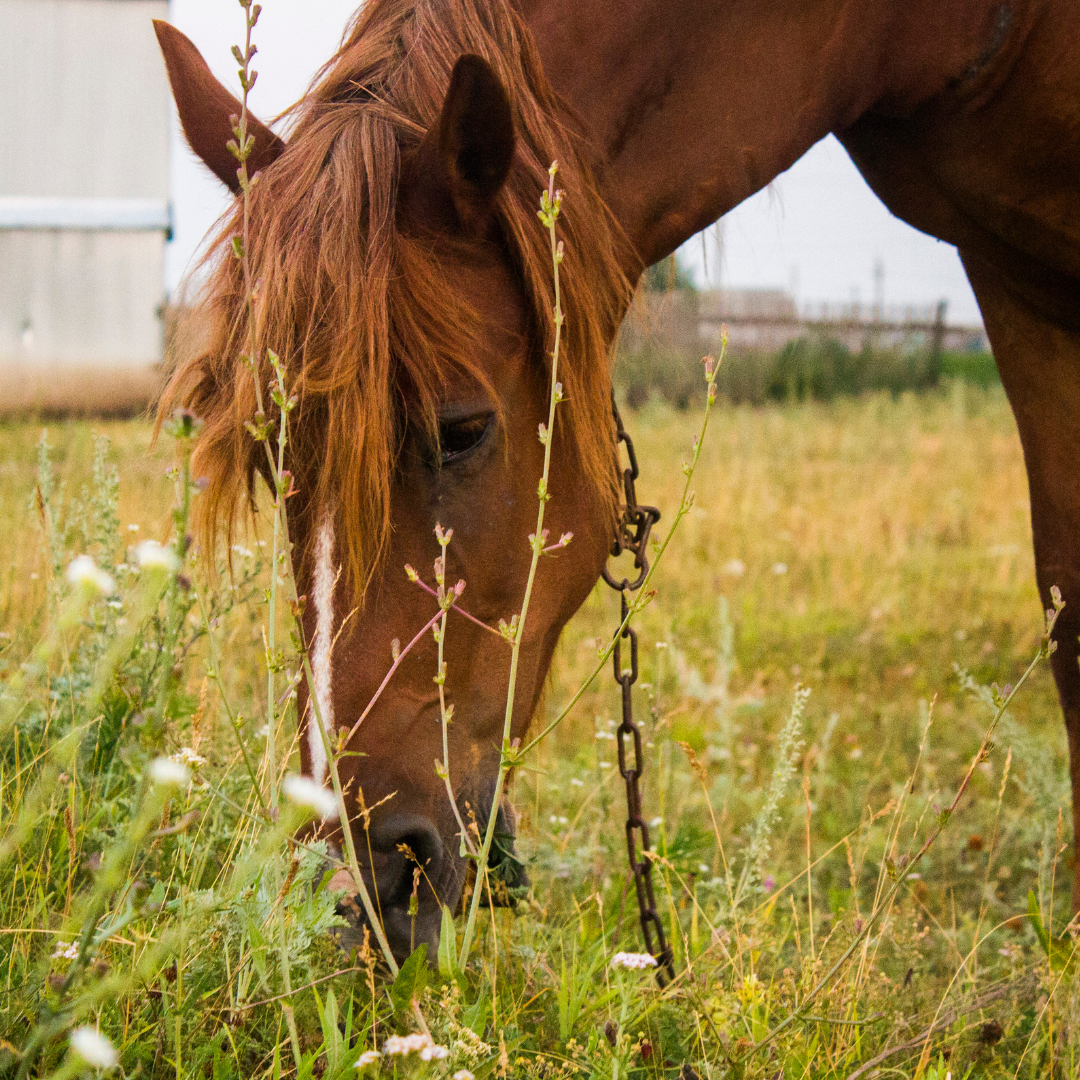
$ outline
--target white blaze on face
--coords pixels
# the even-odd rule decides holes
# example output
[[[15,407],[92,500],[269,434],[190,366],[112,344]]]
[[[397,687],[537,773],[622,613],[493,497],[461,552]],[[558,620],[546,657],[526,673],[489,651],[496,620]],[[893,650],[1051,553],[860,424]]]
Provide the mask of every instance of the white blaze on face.
[[[312,671],[314,678],[314,689],[319,711],[329,734],[335,731],[332,698],[332,661],[331,652],[334,634],[334,591],[336,576],[333,562],[334,550],[334,533],[332,520],[328,515],[319,530],[317,538],[313,587],[316,616],[316,626],[312,652]],[[307,732],[312,778],[320,784],[325,780],[327,761],[314,710],[309,702],[307,724]]]

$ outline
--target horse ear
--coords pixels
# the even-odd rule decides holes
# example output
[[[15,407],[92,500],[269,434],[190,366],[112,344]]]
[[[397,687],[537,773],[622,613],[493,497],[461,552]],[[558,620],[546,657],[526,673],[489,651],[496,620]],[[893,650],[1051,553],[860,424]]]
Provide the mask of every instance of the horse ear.
[[[417,153],[413,185],[409,193],[410,202],[421,217],[434,226],[454,225],[470,235],[485,236],[492,224],[495,200],[507,180],[513,159],[515,136],[509,96],[491,66],[479,55],[465,54],[456,61],[438,120],[427,132]]]
[[[232,118],[240,116],[242,105],[213,75],[197,48],[183,33],[164,21],[154,20],[155,32],[164,57],[170,84],[185,136],[192,150],[234,194],[239,193],[238,163],[226,144],[235,139]],[[249,114],[247,131],[256,140],[248,162],[249,174],[253,175],[273,162],[285,148],[285,143],[266,126]]]

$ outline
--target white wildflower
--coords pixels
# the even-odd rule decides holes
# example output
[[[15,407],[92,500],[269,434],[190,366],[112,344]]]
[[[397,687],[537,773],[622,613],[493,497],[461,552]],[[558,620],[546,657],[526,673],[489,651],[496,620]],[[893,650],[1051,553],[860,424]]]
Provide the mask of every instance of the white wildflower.
[[[468,1070],[463,1068],[454,1073],[451,1080],[475,1080],[474,1075]]]
[[[115,592],[115,581],[107,572],[99,568],[91,556],[84,554],[75,558],[68,567],[66,573],[67,580],[72,584],[85,589],[89,592],[95,592],[103,596],[108,596]]]
[[[134,533],[139,531],[140,526],[136,523],[132,523],[127,526],[127,528],[129,531]]]
[[[772,571],[774,575],[781,576],[787,574],[788,570],[788,564],[781,562],[776,562],[772,567]]]
[[[658,966],[655,958],[647,953],[617,952],[612,959],[611,967],[621,967],[627,969],[643,969]]]
[[[239,544],[234,544],[230,550],[244,558],[249,558],[253,557],[252,551],[245,547]]]
[[[68,943],[64,941],[58,941],[51,957],[53,959],[65,959],[72,960],[77,958],[79,954],[79,947],[77,943]]]
[[[732,558],[724,563],[720,569],[723,574],[734,577],[740,577],[746,572],[746,564],[741,560],[737,558]]]
[[[362,1053],[355,1064],[354,1068],[362,1069],[376,1062],[382,1056],[378,1050],[370,1049]]]
[[[118,1062],[117,1053],[109,1039],[93,1027],[83,1026],[71,1032],[70,1043],[72,1050],[91,1066],[107,1070],[115,1068]]]
[[[392,1035],[384,1042],[383,1053],[389,1056],[405,1056],[412,1053],[421,1051],[433,1045],[430,1037],[421,1033],[416,1033],[405,1036]]]
[[[335,794],[308,777],[292,774],[285,777],[282,783],[282,790],[287,797],[297,805],[312,810],[321,820],[330,820],[338,818],[338,808]]]
[[[146,540],[138,545],[135,552],[136,561],[140,568],[158,568],[172,571],[178,568],[179,562],[175,552],[170,548],[164,546],[153,540]]]
[[[573,777],[570,781],[571,785],[579,787],[584,787],[584,781],[577,777]]]
[[[450,1052],[446,1047],[433,1043],[424,1047],[420,1052],[420,1056],[421,1060],[426,1061],[441,1060],[449,1057]]]
[[[169,758],[159,757],[150,764],[149,773],[152,780],[157,784],[175,786],[182,786],[188,783],[190,779],[190,772],[186,765]]]
[[[179,751],[171,756],[170,760],[185,766],[197,768],[206,764],[206,759],[190,747],[181,747]]]

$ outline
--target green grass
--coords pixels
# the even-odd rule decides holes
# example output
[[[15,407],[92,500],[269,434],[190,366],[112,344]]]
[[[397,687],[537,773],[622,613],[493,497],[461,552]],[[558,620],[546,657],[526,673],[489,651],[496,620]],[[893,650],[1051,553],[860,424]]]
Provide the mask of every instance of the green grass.
[[[622,798],[611,737],[619,702],[607,673],[519,774],[513,794],[533,891],[515,912],[486,910],[471,964],[456,983],[433,975],[419,1002],[434,1039],[452,1050],[448,1060],[384,1059],[363,1075],[409,1075],[675,1077],[685,1062],[700,1076],[844,1078],[880,1054],[885,1076],[925,1076],[1073,1076],[1080,1067],[1077,991],[1070,939],[1040,944],[1043,923],[1060,935],[1068,918],[1068,787],[1064,733],[1049,671],[1041,665],[1017,697],[952,818],[917,870],[860,940],[891,878],[883,862],[928,836],[938,808],[949,805],[992,717],[985,702],[962,687],[955,664],[980,684],[1015,683],[1039,647],[1042,621],[1033,575],[1025,471],[1004,394],[957,381],[930,395],[882,395],[756,409],[718,405],[694,483],[698,499],[657,573],[657,597],[638,619],[643,669],[637,705],[647,731],[646,816],[655,821],[657,896],[676,948],[680,979],[661,995],[646,973],[612,970],[612,954],[641,947],[625,866]],[[333,913],[314,854],[287,846],[292,823],[260,821],[253,786],[206,663],[199,607],[178,584],[118,570],[124,610],[97,603],[72,618],[54,569],[89,545],[102,563],[130,565],[129,544],[172,535],[171,441],[151,450],[147,423],[52,425],[53,460],[69,501],[91,485],[51,550],[34,497],[39,426],[0,426],[0,570],[0,679],[6,680],[0,774],[0,886],[0,1074],[17,1074],[27,1045],[38,1046],[30,1076],[79,1067],[66,1053],[69,1028],[96,1023],[117,1048],[127,1077],[273,1078],[296,1073],[285,1007],[293,1009],[304,1076],[354,1075],[358,1053],[414,1022],[394,1008],[373,954],[345,956],[326,933]],[[260,548],[212,597],[224,686],[257,769],[265,768],[258,731],[265,719]],[[643,470],[638,495],[673,516],[698,415],[652,403],[628,419]],[[617,603],[601,585],[567,630],[539,719],[552,718],[589,670],[616,621]],[[150,760],[185,745],[207,759],[198,784],[170,793],[144,783]],[[95,431],[107,435],[119,478],[118,531],[91,483]],[[812,688],[788,782],[778,751],[799,682]],[[746,1052],[790,1014],[854,941],[857,948],[807,1010],[759,1052]],[[51,956],[85,929],[87,946],[76,960]],[[295,719],[290,713],[277,758],[288,762]],[[179,670],[159,661],[174,641]],[[728,892],[748,869],[738,905]],[[683,744],[706,770],[699,780]]]

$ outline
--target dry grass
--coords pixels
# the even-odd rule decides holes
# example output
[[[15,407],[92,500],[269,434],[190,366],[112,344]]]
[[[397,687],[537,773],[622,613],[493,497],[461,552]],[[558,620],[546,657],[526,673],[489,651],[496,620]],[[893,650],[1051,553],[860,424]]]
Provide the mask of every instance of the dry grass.
[[[1034,586],[1025,478],[1018,438],[1003,394],[955,385],[946,393],[760,409],[719,406],[694,483],[699,498],[658,575],[658,597],[639,619],[643,661],[639,703],[647,734],[646,814],[654,819],[659,897],[686,973],[666,997],[607,968],[611,951],[639,947],[625,888],[621,798],[610,735],[619,701],[606,676],[516,781],[521,851],[535,887],[519,918],[487,916],[465,989],[423,998],[435,1034],[461,1053],[460,1023],[478,1022],[492,1049],[467,1063],[477,1075],[674,1076],[685,1059],[703,1076],[839,1078],[887,1051],[880,1067],[902,1076],[1022,1076],[1070,1075],[1077,1063],[1077,993],[1072,973],[1050,964],[1027,920],[1005,922],[1027,909],[1029,891],[1058,932],[1062,925],[1069,865],[1059,813],[1068,799],[1062,724],[1048,671],[1037,669],[937,845],[812,1011],[766,1051],[733,1068],[730,1063],[786,1016],[859,931],[887,880],[883,859],[894,826],[904,847],[952,797],[987,726],[986,710],[961,687],[952,664],[968,668],[979,682],[1014,683],[1039,645],[1040,608]],[[95,1014],[121,1046],[124,1065],[162,1076],[276,1076],[272,1048],[285,1046],[279,1003],[259,1007],[225,1036],[219,1020],[245,980],[249,998],[273,997],[238,970],[218,971],[215,948],[198,936],[177,985],[163,968],[154,978],[161,1004],[133,993]],[[6,560],[0,602],[0,662],[28,647],[42,603],[46,567],[32,497],[38,425],[0,426],[0,496],[8,510],[0,530]],[[168,533],[168,448],[151,452],[146,422],[57,425],[48,435],[70,494],[89,477],[92,428],[109,434],[120,473],[120,529],[137,523],[139,538]],[[778,819],[762,855],[762,883],[738,911],[727,906],[723,866],[744,866],[752,827],[766,804],[794,684],[812,687],[794,781],[775,796]],[[638,494],[671,515],[697,416],[652,406],[629,419],[643,473]],[[34,890],[8,904],[11,927],[52,927],[82,880],[74,866],[90,833],[65,840],[56,825],[34,871]],[[615,625],[615,601],[601,586],[571,625],[555,662],[544,710],[552,716],[595,659],[595,645]],[[261,648],[257,616],[240,609],[224,623],[230,697],[249,716],[257,716]],[[205,799],[206,824],[198,836],[152,855],[177,882],[237,848],[228,805]],[[197,710],[202,730],[219,732],[209,767],[235,799],[248,799],[231,739],[212,695]],[[307,990],[295,1000],[309,1070],[345,1068],[328,1050],[333,1038]],[[40,970],[48,955],[34,936],[0,939],[12,1002],[32,999],[12,972]],[[375,1011],[364,973],[335,976],[337,1000]],[[306,978],[332,973],[342,960],[318,942],[305,953]],[[27,1029],[21,1013],[3,1007],[1,1037],[18,1046]],[[200,701],[201,666],[189,664],[190,710]],[[686,742],[706,768],[700,783],[679,744]],[[611,1021],[628,1040],[610,1047],[601,1030]],[[110,945],[109,960],[123,971],[129,954]],[[214,934],[235,934],[221,915]],[[186,1043],[183,1067],[169,1053]],[[489,1019],[475,1015],[488,994]]]

